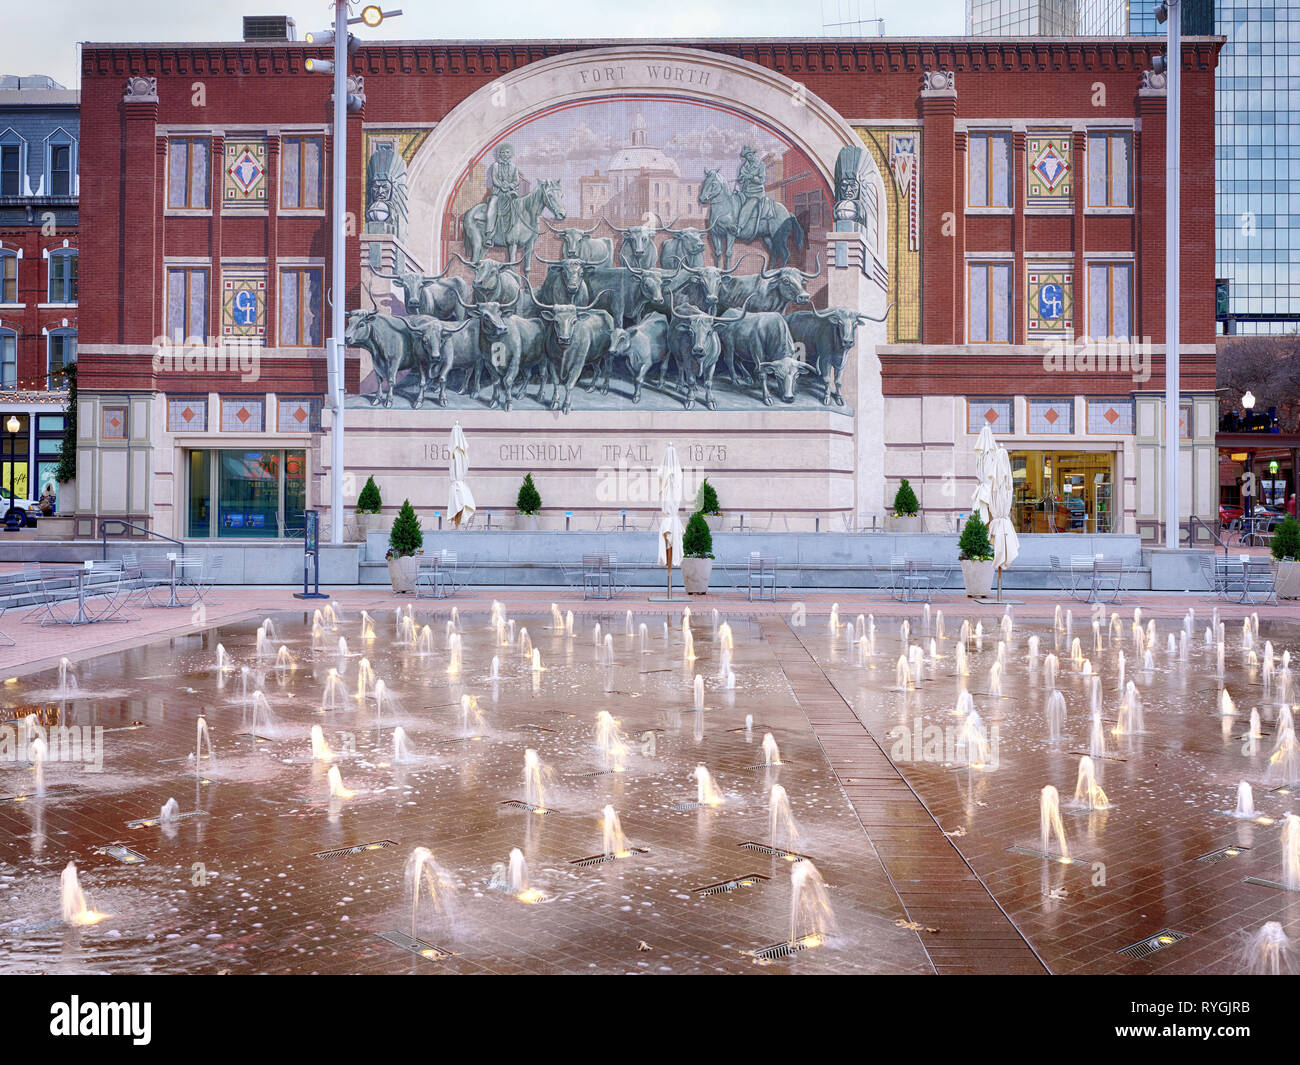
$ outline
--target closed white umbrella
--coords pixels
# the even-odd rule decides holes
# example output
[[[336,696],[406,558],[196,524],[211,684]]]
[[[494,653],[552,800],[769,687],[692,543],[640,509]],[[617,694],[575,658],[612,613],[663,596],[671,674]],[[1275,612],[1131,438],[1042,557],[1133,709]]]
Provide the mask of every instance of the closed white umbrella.
[[[683,527],[678,513],[683,479],[681,467],[673,444],[669,442],[666,446],[663,458],[658,469],[658,480],[661,508],[658,543],[658,565],[665,565],[667,561],[665,535],[670,537],[674,559],[679,563],[682,556]]]
[[[448,506],[448,513],[454,527],[459,528],[463,521],[468,521],[475,511],[476,507],[473,495],[466,482],[468,474],[468,442],[458,420],[452,429],[450,445],[450,484]]]
[[[994,551],[994,562],[998,575],[998,598],[1001,598],[1002,571],[1013,564],[1019,553],[1019,538],[1010,517],[1014,494],[1014,484],[1008,451],[1004,447],[998,446],[994,455],[990,483],[990,535]]]
[[[989,424],[985,423],[978,436],[975,446],[977,483],[972,499],[972,511],[978,511],[986,525],[991,522],[993,458],[998,448]]]

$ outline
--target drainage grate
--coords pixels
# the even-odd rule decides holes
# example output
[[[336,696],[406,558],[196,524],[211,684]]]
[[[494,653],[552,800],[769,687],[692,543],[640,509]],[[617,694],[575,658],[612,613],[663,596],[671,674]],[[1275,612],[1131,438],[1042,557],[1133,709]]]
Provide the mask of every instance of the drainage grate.
[[[788,766],[793,764],[789,759],[784,759],[775,763],[758,763],[741,767],[741,769],[755,771]]]
[[[1254,877],[1247,877],[1241,882],[1259,886],[1266,887],[1277,890],[1288,891],[1295,891],[1300,890],[1300,888],[1291,888],[1281,883],[1260,878]]]
[[[149,727],[141,722],[135,722],[129,725],[108,727],[103,728],[103,733],[109,733],[121,731],[131,731]]]
[[[757,732],[771,732],[776,730],[773,727],[765,724],[755,723],[747,730],[744,726],[725,730],[729,734],[734,733]]]
[[[549,812],[549,809],[531,804],[521,800],[510,799],[501,801],[498,805],[513,809],[526,811],[539,814],[545,814]]]
[[[440,961],[457,955],[453,952],[418,940],[398,931],[390,931],[377,934],[379,938],[401,949],[431,961]]]
[[[94,852],[112,857],[125,864],[134,864],[148,861],[146,857],[120,842],[115,842],[110,844],[95,847]]]
[[[45,787],[44,796],[26,792],[4,795],[0,795],[0,802],[23,802],[64,793],[75,790],[73,785],[54,785]]]
[[[1140,959],[1144,958],[1189,937],[1185,934],[1167,929],[1159,932],[1152,936],[1124,948],[1119,949],[1116,953],[1132,959]]]
[[[625,769],[605,769],[601,770],[589,771],[573,774],[572,777],[576,779],[582,779],[600,776],[617,774],[625,772]]]
[[[157,815],[153,817],[134,820],[126,822],[126,827],[134,829],[145,827],[154,827],[160,825],[160,819]],[[206,816],[205,812],[196,811],[177,813],[171,820],[179,820],[202,817]]]
[[[586,867],[604,864],[640,854],[650,853],[647,848],[631,847],[627,851],[616,854],[609,853],[578,859],[570,860],[569,864]]]
[[[554,734],[556,730],[550,729],[536,724],[526,723],[514,727],[519,730],[531,730],[543,733]]]
[[[395,841],[385,840],[362,844],[350,847],[328,850],[314,853],[313,856],[319,859],[329,859],[389,848],[396,846]]]
[[[1017,846],[1007,847],[1008,852],[1050,861],[1061,864],[1089,866],[1090,862],[1076,858],[1069,858],[1029,848]]]
[[[704,897],[733,892],[744,887],[754,886],[761,882],[769,880],[767,875],[756,873],[750,873],[722,882],[695,889],[694,894]]]
[[[808,857],[792,851],[755,842],[745,842],[738,845],[744,849],[753,850],[790,861],[805,861]]]
[[[1122,763],[1126,763],[1128,759],[1120,757],[1107,755],[1102,757],[1104,761]],[[1070,755],[1087,756],[1093,757],[1093,761],[1097,761],[1096,757],[1091,755],[1088,750],[1073,750],[1068,752]]]
[[[1197,857],[1195,861],[1211,864],[1217,864],[1237,856],[1243,851],[1249,850],[1249,847],[1237,845],[1222,848]]]
[[[827,941],[827,937],[813,934],[794,941],[787,941],[763,947],[747,953],[757,959],[768,961],[788,959],[797,952],[822,945]]]

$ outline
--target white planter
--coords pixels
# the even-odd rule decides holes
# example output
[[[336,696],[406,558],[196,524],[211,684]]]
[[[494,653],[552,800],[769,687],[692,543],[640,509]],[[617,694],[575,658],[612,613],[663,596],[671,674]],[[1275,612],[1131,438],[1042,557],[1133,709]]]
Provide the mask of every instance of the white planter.
[[[1289,559],[1273,561],[1276,594],[1279,598],[1292,599],[1300,599],[1300,561]]]
[[[521,531],[537,531],[539,528],[539,515],[535,514],[530,514],[516,513],[515,529]]]
[[[418,555],[387,560],[392,588],[395,594],[408,594],[413,592],[418,571]]]
[[[896,515],[891,518],[893,531],[905,534],[915,534],[923,532],[920,513],[911,515]]]
[[[711,532],[718,532],[723,530],[724,516],[720,513],[712,515],[706,514],[704,515],[706,523]]]
[[[681,560],[681,570],[683,585],[687,594],[701,595],[707,593],[713,562],[712,558],[696,558],[688,557]]]
[[[990,594],[995,576],[995,568],[992,561],[960,560],[967,597],[986,597]]]

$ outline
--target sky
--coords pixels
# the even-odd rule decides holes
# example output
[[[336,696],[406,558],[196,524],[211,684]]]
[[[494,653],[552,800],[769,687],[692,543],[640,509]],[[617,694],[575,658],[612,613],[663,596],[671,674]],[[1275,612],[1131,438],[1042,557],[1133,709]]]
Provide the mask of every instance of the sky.
[[[561,3],[542,3],[537,0],[484,0],[466,5],[440,0],[386,0],[385,9],[403,8],[404,14],[373,30],[361,28],[363,39],[602,38],[635,38],[757,36],[781,37],[843,35],[846,30],[823,25],[884,17],[886,35],[931,37],[963,33],[964,0],[655,0],[651,3],[621,3],[608,0],[565,0]],[[77,42],[239,41],[243,14],[287,14],[295,19],[300,41],[305,32],[328,26],[334,5],[325,0],[2,0],[4,32],[0,39],[0,74],[48,74],[69,88],[78,86]],[[857,21],[861,34],[876,35],[877,25]]]

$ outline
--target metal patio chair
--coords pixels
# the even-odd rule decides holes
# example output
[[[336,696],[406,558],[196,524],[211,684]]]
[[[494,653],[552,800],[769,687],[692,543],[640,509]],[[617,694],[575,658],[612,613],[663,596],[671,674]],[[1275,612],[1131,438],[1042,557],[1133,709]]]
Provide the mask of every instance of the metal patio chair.
[[[1112,603],[1119,603],[1124,573],[1123,561],[1119,559],[1095,559],[1093,566],[1093,572],[1089,598],[1094,601],[1101,602],[1106,591],[1111,592],[1111,598],[1103,600]]]
[[[750,601],[754,601],[754,593],[757,587],[759,600],[769,599],[771,601],[776,601],[777,579],[775,560],[768,556],[764,556],[754,551],[750,556],[748,570],[747,594]]]
[[[1248,558],[1243,561],[1243,577],[1241,603],[1270,605],[1278,603],[1271,561],[1267,558]]]

